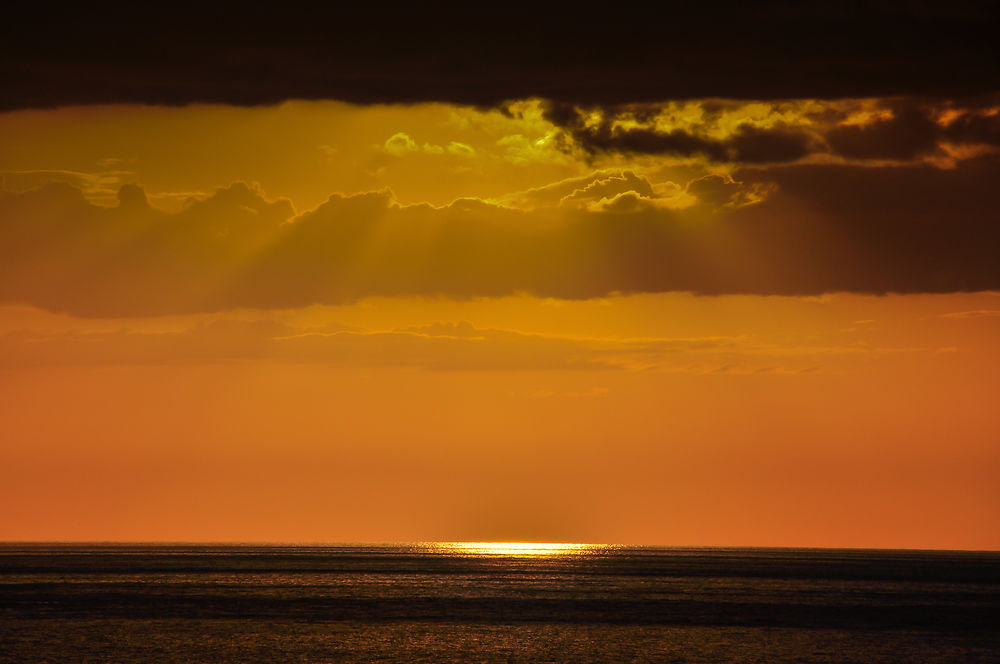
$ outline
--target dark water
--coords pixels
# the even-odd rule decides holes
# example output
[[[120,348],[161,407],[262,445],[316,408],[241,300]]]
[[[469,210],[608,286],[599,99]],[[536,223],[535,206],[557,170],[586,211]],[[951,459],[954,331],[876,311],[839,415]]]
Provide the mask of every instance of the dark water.
[[[108,546],[0,544],[0,662],[458,662],[1000,662],[1000,553],[745,549],[669,549],[602,547],[502,552],[437,545],[389,546]]]

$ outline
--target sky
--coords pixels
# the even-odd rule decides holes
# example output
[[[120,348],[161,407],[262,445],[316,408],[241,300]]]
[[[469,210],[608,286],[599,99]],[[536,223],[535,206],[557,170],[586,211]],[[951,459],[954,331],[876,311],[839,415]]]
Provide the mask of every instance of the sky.
[[[666,5],[654,19],[614,32],[587,13],[494,14],[440,3],[422,13],[332,9],[275,16],[173,6],[161,14],[62,15],[53,22],[27,8],[0,48],[5,93],[0,109],[0,540],[91,541],[561,541],[664,545],[1000,549],[1000,260],[1000,227],[995,184],[1000,173],[1000,94],[989,4],[911,2],[798,9],[766,2],[707,23],[698,8]],[[656,29],[688,25],[666,41]]]

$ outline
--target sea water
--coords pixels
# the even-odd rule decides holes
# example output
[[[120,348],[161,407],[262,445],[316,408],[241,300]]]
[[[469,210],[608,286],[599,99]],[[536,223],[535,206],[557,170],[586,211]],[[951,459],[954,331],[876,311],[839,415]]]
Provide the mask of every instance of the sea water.
[[[230,545],[0,545],[0,662],[463,662],[1000,662],[1000,554],[964,552],[626,547],[583,545],[438,544],[374,546]]]

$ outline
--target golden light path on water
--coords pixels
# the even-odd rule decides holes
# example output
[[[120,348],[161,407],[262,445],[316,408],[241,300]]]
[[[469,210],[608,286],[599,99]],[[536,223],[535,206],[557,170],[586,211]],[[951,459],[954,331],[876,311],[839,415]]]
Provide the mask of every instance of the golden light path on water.
[[[607,547],[605,545],[573,543],[513,542],[435,542],[424,545],[437,553],[477,556],[553,556],[588,553],[592,553]]]

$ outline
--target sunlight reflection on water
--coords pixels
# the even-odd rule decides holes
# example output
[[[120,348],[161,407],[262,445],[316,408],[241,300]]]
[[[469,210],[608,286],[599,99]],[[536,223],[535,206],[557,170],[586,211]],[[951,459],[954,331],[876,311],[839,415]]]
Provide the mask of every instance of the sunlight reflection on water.
[[[575,543],[506,542],[433,542],[420,545],[435,553],[450,554],[470,556],[553,556],[592,553],[608,548],[606,545]]]

